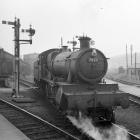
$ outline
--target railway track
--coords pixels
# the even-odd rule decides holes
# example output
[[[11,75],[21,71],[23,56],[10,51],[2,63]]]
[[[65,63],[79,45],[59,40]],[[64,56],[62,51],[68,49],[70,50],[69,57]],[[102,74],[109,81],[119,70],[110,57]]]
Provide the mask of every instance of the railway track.
[[[137,136],[129,132],[128,133],[130,140],[140,140],[140,137]],[[111,124],[120,129],[125,129],[123,128],[122,128],[116,124],[113,123]]]
[[[140,106],[140,101],[138,101],[134,99],[129,99],[130,102],[139,106]]]
[[[135,135],[130,132],[127,132],[129,137],[129,139],[127,140],[140,140],[140,137],[139,137]],[[123,128],[118,125],[114,123],[112,123],[112,127],[113,126],[120,129],[121,130],[125,129]],[[101,118],[101,119],[106,120],[105,118]],[[117,138],[117,140],[118,140],[118,139]]]
[[[67,139],[72,140],[80,140],[80,139],[77,135],[77,137],[65,131],[41,118],[33,114],[8,102],[4,100],[0,99],[0,113],[4,116],[12,123],[18,128],[26,135],[32,140],[44,140],[42,139],[48,140],[46,139],[50,140],[52,139],[59,140],[63,140]]]
[[[34,87],[34,83],[23,79],[20,79],[20,84],[21,84],[28,87]]]
[[[135,95],[129,94],[129,101],[134,104],[140,106],[140,97],[139,97]]]
[[[46,116],[48,116],[48,106],[47,108],[41,104],[37,102],[38,103],[21,104],[21,103],[17,105],[17,104],[10,102],[4,99],[5,100],[1,100],[0,98],[0,102],[4,102],[9,105],[15,108],[19,111],[23,111],[25,117],[27,116],[35,117],[35,119],[36,119],[42,123],[48,125],[53,128],[60,132],[58,133],[62,133],[65,137],[63,139],[67,139],[72,140],[70,139],[79,140],[81,139],[84,140],[82,137],[86,138],[87,140],[90,138],[84,134],[83,134],[75,127],[72,124],[68,119],[59,113],[55,114],[55,120],[56,121],[53,121],[47,118]],[[31,87],[33,84],[25,80],[23,80],[23,82],[26,86]],[[22,131],[25,128],[19,128],[16,124],[12,122],[12,119],[8,119],[11,117],[5,117],[11,122],[18,128]],[[30,108],[35,108],[39,111],[34,111]],[[29,127],[29,132],[30,131],[34,131],[34,129],[32,130],[32,125],[30,129]],[[40,91],[32,89],[32,90],[36,92],[36,93]],[[25,133],[30,139],[30,135],[26,134],[26,131]],[[41,133],[43,132],[37,132],[39,136]],[[57,137],[55,138],[52,139],[60,140]],[[48,137],[50,138],[44,138],[49,140],[52,138]],[[40,111],[40,109],[43,109],[44,111]],[[46,117],[42,117],[42,113],[44,116]],[[8,110],[5,112],[9,112],[9,110],[5,109]],[[53,115],[51,114],[53,118],[54,116],[54,115]],[[0,109],[0,112],[2,115],[1,111]],[[35,124],[33,123],[33,125],[37,125]],[[31,139],[35,139],[33,138],[31,137]],[[40,140],[40,138],[36,138],[38,139]],[[22,126],[22,122],[21,125],[19,126]],[[16,118],[16,117],[17,116],[13,117]],[[25,118],[24,117],[20,117],[23,118]],[[53,134],[54,136],[56,135],[54,134]],[[17,114],[19,113],[14,113]],[[26,128],[27,129],[28,131],[28,128]],[[45,127],[44,130],[45,132]],[[38,130],[40,129],[35,129]],[[37,109],[38,107],[39,109]],[[26,120],[25,122],[27,122]],[[39,128],[41,128],[40,126]],[[54,131],[53,129],[52,131]],[[63,138],[59,138],[61,139]],[[45,107],[45,110],[44,109]],[[28,124],[27,125],[28,127]],[[30,127],[30,124],[29,125]]]
[[[66,125],[63,128],[65,127],[66,129],[72,126],[69,125],[69,124],[61,124],[63,119],[64,119],[64,118],[58,115],[57,117],[56,115],[57,121],[57,128],[59,125],[62,129],[62,126],[63,125]],[[140,140],[140,138],[137,136],[129,132],[128,133],[130,140]],[[119,129],[124,129],[122,128],[116,124],[111,124],[114,125],[116,127],[121,128]],[[26,83],[26,82],[29,83],[27,81],[23,81]],[[77,138],[80,139],[80,137]],[[88,139],[87,136],[86,139]],[[90,138],[89,138],[90,140],[92,139]],[[130,98],[130,100],[131,100],[131,99]],[[83,138],[83,140],[84,140],[84,139]]]
[[[107,78],[107,79],[112,81],[115,82],[124,84],[137,87],[140,88],[140,84],[134,83],[127,81],[123,81],[125,80],[111,78]]]

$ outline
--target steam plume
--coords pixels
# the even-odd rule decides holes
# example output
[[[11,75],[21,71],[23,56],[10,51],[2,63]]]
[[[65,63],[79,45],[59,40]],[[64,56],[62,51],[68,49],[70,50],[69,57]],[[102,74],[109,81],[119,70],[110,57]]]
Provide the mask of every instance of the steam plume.
[[[127,130],[125,129],[118,128],[114,126],[112,126],[109,128],[99,128],[94,126],[91,119],[87,117],[84,117],[82,116],[77,119],[76,118],[72,116],[68,116],[69,120],[78,128],[82,130],[82,132],[87,134],[89,136],[95,139],[96,140],[129,140]]]

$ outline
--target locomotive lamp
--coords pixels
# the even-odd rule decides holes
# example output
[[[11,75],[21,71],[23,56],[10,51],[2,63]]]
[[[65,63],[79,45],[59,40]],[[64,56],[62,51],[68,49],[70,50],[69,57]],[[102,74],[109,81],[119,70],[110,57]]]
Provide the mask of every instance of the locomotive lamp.
[[[95,41],[93,40],[91,40],[90,43],[91,46],[94,46],[95,45]]]

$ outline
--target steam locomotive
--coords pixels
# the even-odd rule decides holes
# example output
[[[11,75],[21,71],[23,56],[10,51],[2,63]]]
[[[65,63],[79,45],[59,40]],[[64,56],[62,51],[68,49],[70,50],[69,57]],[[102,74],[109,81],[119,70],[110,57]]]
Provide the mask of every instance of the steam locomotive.
[[[34,81],[37,85],[43,89],[46,97],[54,101],[57,108],[63,112],[70,114],[77,115],[81,112],[86,115],[92,117],[93,121],[100,121],[104,119],[108,121],[114,122],[115,120],[114,110],[118,105],[125,109],[129,107],[128,93],[119,92],[118,84],[107,84],[103,81],[103,77],[104,77],[107,71],[108,66],[107,59],[101,51],[97,49],[90,47],[91,38],[85,36],[81,36],[77,39],[80,41],[80,46],[79,50],[74,51],[70,51],[67,46],[62,46],[62,48],[50,49],[41,53],[38,59],[34,64]]]

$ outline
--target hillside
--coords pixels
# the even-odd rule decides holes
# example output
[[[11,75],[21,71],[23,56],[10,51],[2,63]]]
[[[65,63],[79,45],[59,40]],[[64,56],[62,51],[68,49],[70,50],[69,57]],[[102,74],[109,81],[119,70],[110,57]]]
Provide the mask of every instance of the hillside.
[[[125,53],[124,55],[120,55],[112,57],[108,60],[108,64],[109,70],[111,69],[115,69],[121,66],[123,66],[125,69],[126,65],[126,58]],[[140,53],[137,53],[137,63],[140,63]],[[131,57],[132,56],[128,55],[128,63],[129,67],[131,63]],[[135,58],[134,53],[132,59],[133,65],[135,62]]]

